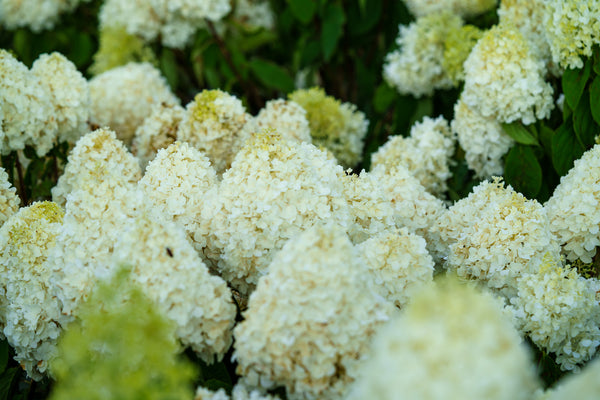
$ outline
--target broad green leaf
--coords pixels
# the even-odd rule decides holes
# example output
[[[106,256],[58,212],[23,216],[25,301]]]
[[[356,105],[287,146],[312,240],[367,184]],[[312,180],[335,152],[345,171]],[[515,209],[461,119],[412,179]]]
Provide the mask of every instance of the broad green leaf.
[[[358,37],[365,34],[380,23],[382,19],[381,17],[383,5],[381,1],[371,1],[365,2],[365,6],[364,10],[359,4],[360,9],[356,7],[351,7],[346,9],[347,19],[347,30],[349,34],[354,37]]]
[[[546,152],[546,154],[551,155],[552,143],[552,138],[554,135],[554,130],[553,130],[544,124],[543,123],[540,127],[539,132],[539,138],[542,145]]]
[[[542,169],[535,155],[532,147],[518,144],[516,144],[509,152],[505,160],[505,168],[504,175],[506,182],[512,186],[516,190],[520,192],[528,198],[533,199],[540,191],[542,184]]]
[[[594,143],[594,138],[597,133],[597,127],[592,116],[590,108],[590,100],[589,96],[582,96],[573,114],[573,127],[578,139],[584,148],[590,148]]]
[[[317,4],[316,0],[287,0],[288,3],[295,17],[301,22],[305,24],[311,21],[317,8]]]
[[[593,49],[593,71],[598,75],[600,75],[600,46],[596,45],[595,45]]]
[[[595,122],[600,125],[600,76],[596,76],[592,82],[589,89],[590,93],[590,106],[591,114]]]
[[[15,379],[18,375],[19,368],[15,367],[16,368],[11,368],[7,370],[0,374],[0,400],[6,400],[10,399],[11,389],[13,387]]]
[[[575,160],[581,157],[581,156],[585,150],[578,140],[574,131],[572,119],[570,117],[559,127],[552,138],[552,163],[559,176],[565,175],[571,168]]]
[[[160,61],[160,69],[163,74],[167,80],[172,90],[174,90],[177,88],[179,81],[177,61],[176,61],[174,53],[170,49],[164,48],[161,54]]]
[[[249,65],[251,70],[254,74],[266,87],[286,93],[293,91],[294,87],[294,82],[286,70],[280,66],[270,61],[259,59],[253,59]]]
[[[591,72],[591,63],[587,61],[582,69],[568,69],[563,73],[562,80],[562,86],[566,101],[572,109],[575,109],[583,93]]]
[[[537,138],[526,128],[519,122],[516,122],[508,124],[503,123],[502,127],[505,133],[512,138],[518,143],[526,145],[539,145]]]
[[[343,8],[338,4],[329,4],[326,8],[323,16],[321,36],[321,42],[323,54],[325,61],[329,61],[337,46],[339,40],[342,35],[345,22],[345,16]]]
[[[377,87],[374,95],[373,102],[374,108],[377,113],[382,113],[386,111],[390,106],[394,100],[397,96],[397,92],[391,87],[384,82]]]

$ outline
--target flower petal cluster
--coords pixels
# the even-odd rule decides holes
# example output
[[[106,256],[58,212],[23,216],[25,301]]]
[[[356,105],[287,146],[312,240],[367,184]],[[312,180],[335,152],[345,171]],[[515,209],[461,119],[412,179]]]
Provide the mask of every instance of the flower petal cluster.
[[[268,1],[262,0],[236,0],[233,12],[233,17],[239,22],[248,30],[253,31],[261,28],[269,30],[273,29],[275,25],[275,17]]]
[[[501,158],[510,150],[515,141],[504,132],[500,123],[495,119],[491,117],[484,117],[468,105],[460,98],[454,106],[454,118],[451,123],[451,129],[456,135],[460,146],[465,152],[465,159],[470,169],[474,170],[477,177],[487,179],[493,176],[499,176],[503,175],[504,165]]]
[[[33,146],[38,156],[44,156],[54,145],[58,139],[73,142],[86,131],[89,112],[89,88],[86,80],[70,61],[58,53],[44,54],[37,59],[30,70],[5,50],[0,49],[0,153],[5,154],[15,150],[21,150],[27,145]]]
[[[412,233],[406,228],[383,231],[356,246],[365,267],[369,269],[382,296],[400,308],[404,308],[413,296],[433,281],[434,263],[433,259],[426,248],[426,241],[421,237]]]
[[[244,127],[244,137],[247,138],[256,133],[261,132],[266,129],[276,130],[284,139],[295,141],[299,143],[304,142],[312,143],[311,132],[305,109],[297,103],[293,101],[281,99],[269,100],[254,118],[250,118]]]
[[[544,256],[548,253],[558,257],[560,248],[550,230],[550,224],[544,208],[536,200],[529,200],[509,186],[505,188],[498,177],[493,182],[485,181],[478,185],[469,196],[458,201],[438,219],[436,228],[449,249],[446,266],[449,270],[456,271],[459,277],[483,282],[490,288],[498,291],[509,298],[515,295],[517,280],[523,273],[536,273]]]
[[[235,96],[217,89],[218,90],[204,90],[196,95],[195,99],[186,106],[186,110],[177,133],[178,140],[185,141],[205,153],[211,161],[217,172],[222,173],[230,167],[234,157],[243,144],[242,135],[242,128],[251,117],[246,111],[240,100]]]
[[[347,227],[351,221],[348,205],[343,196],[342,169],[322,151],[307,142],[298,144],[285,141],[276,133],[264,132],[253,136],[237,155],[230,169],[223,174],[222,182],[211,197],[207,195],[202,217],[210,221],[210,234],[207,250],[222,276],[238,290],[246,295],[255,287],[259,277],[265,274],[274,253],[281,249],[287,240],[321,221],[331,220]]]
[[[242,383],[238,383],[233,387],[232,392],[230,397],[223,388],[215,392],[203,387],[198,387],[195,394],[194,400],[278,400],[279,397],[271,395],[264,395],[258,390],[250,390]]]
[[[509,123],[520,120],[525,124],[530,124],[539,119],[543,119],[549,116],[554,106],[553,97],[553,90],[550,84],[544,81],[544,76],[546,72],[544,62],[536,57],[535,53],[531,49],[531,45],[519,30],[510,24],[496,26],[485,32],[483,36],[477,43],[464,63],[465,73],[465,82],[462,99],[467,105],[480,114],[486,117],[492,117],[501,122]]]
[[[443,11],[448,11],[465,18],[481,14],[495,7],[497,3],[497,0],[404,0],[404,2],[411,13],[418,18],[430,14]]]
[[[52,296],[48,282],[50,271],[44,263],[50,251],[54,247],[61,225],[64,213],[57,204],[50,202],[39,202],[20,209],[16,214],[12,215],[0,229],[0,274],[2,278],[0,285],[0,337],[5,337],[15,352],[15,360],[20,363],[30,377],[40,380],[47,369],[49,360],[55,353],[56,340],[63,329],[58,322],[60,310],[57,300]]]
[[[19,210],[20,200],[16,193],[16,189],[13,187],[9,181],[9,177],[4,168],[0,167],[0,227],[14,214]]]
[[[566,175],[562,177],[552,196],[544,205],[547,211],[550,222],[550,229],[556,236],[568,260],[573,261],[580,259],[585,263],[591,262],[596,253],[596,249],[600,244],[600,209],[598,202],[600,195],[600,145],[596,145],[585,153],[580,159],[576,160],[573,167]]]
[[[501,302],[489,294],[480,292],[474,288],[451,280],[427,289],[415,296],[402,313],[381,329],[372,342],[371,358],[363,364],[361,372],[347,399],[354,400],[370,398],[384,400],[397,399],[400,393],[403,399],[431,399],[450,398],[454,399],[529,400],[538,387],[536,372],[527,349],[508,318],[503,314]]]
[[[313,144],[319,147],[324,147],[333,153],[340,164],[346,167],[353,167],[361,160],[364,143],[364,139],[366,135],[369,123],[363,112],[357,110],[356,105],[349,103],[343,103],[331,96],[328,96],[322,88],[315,87],[308,89],[299,89],[288,95],[289,99],[301,105],[306,111],[306,116],[308,120]]]
[[[25,26],[35,32],[53,28],[58,21],[61,14],[73,11],[81,2],[89,2],[89,0],[0,0],[0,25],[2,25],[7,29],[14,30]]]
[[[578,275],[575,269],[568,266],[561,266],[558,258],[549,255],[544,258],[537,273],[528,273],[518,280],[517,285],[518,295],[511,300],[518,328],[523,334],[527,334],[538,347],[556,354],[556,360],[563,370],[572,370],[593,357],[600,343],[600,299],[597,294],[600,289],[600,283],[594,279],[586,279]]]
[[[567,399],[590,400],[595,400],[600,392],[600,380],[597,379],[600,374],[600,360],[596,359],[587,364],[580,373],[571,375],[558,381],[557,385],[547,391],[535,400],[562,400]]]
[[[396,42],[399,49],[387,54],[383,68],[383,77],[388,84],[396,89],[402,94],[410,94],[416,97],[428,96],[432,94],[435,89],[449,88],[453,86],[453,81],[443,66],[446,39],[451,31],[459,31],[464,23],[460,17],[449,12],[438,12],[423,16],[408,25],[400,25],[399,32]]]
[[[117,67],[128,64],[130,62],[147,62],[157,66],[158,62],[156,56],[151,48],[138,36],[130,34],[122,27],[107,26],[102,28],[99,33],[99,48],[93,57],[94,61],[89,70],[93,75],[97,75]]]
[[[546,9],[545,26],[553,61],[564,68],[579,68],[583,67],[582,57],[588,57],[592,55],[592,47],[600,43],[600,3],[593,0],[549,0],[544,2]]]
[[[465,75],[463,66],[464,62],[477,42],[483,36],[483,31],[472,25],[465,25],[458,29],[453,29],[449,31],[444,42],[444,50],[442,66],[447,75],[452,81],[454,86],[458,86],[460,82],[464,81]]]
[[[198,150],[184,142],[176,142],[165,149],[159,150],[155,159],[148,166],[145,174],[138,184],[138,188],[144,193],[145,203],[167,219],[178,223],[187,233],[190,240],[199,254],[203,254],[203,250],[206,246],[206,239],[208,235],[208,222],[203,219],[201,213],[203,204],[206,200],[206,193],[218,184],[217,176],[207,157]]]
[[[353,379],[357,366],[363,358],[372,335],[392,314],[393,306],[378,295],[361,262],[343,228],[333,224],[314,226],[287,242],[271,263],[268,274],[261,278],[244,314],[245,318],[234,330],[236,346],[234,356],[238,363],[237,372],[246,377],[249,384],[260,387],[285,386],[290,399],[318,398],[323,399],[340,399]]]
[[[400,135],[393,136],[372,155],[371,162],[372,168],[379,166],[390,169],[400,164],[406,167],[430,193],[440,196],[447,190],[446,182],[452,175],[449,168],[455,147],[455,139],[449,128],[448,123],[442,115],[437,118],[424,117],[422,121],[414,124],[410,131],[410,136],[406,138]]]
[[[184,115],[185,111],[181,106],[160,104],[153,107],[151,113],[146,117],[141,125],[136,129],[131,148],[132,153],[138,158],[143,171],[150,161],[154,159],[157,153],[161,149],[166,148],[171,144],[176,141],[178,128]]]
[[[148,63],[130,63],[123,66],[109,70],[93,78],[89,82],[91,97],[91,122],[101,127],[108,126],[117,133],[117,137],[128,145],[130,145],[136,130],[150,114],[154,106],[161,104],[172,105],[178,105],[179,101],[171,91],[166,81],[158,69]]]

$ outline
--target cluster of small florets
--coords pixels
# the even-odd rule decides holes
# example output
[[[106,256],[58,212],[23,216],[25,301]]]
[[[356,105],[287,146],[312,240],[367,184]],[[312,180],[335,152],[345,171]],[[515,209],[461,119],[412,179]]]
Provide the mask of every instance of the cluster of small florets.
[[[12,30],[23,27],[27,27],[36,32],[53,28],[61,14],[73,11],[81,2],[89,2],[89,0],[0,0],[0,24],[6,28]]]
[[[0,228],[9,218],[9,217],[17,212],[19,208],[20,200],[16,194],[16,190],[9,181],[9,177],[4,168],[0,167]]]
[[[296,102],[289,100],[277,99],[268,101],[263,109],[262,108],[256,117],[250,118],[244,127],[244,137],[246,138],[256,133],[261,132],[266,129],[274,129],[285,139],[294,141],[312,143],[311,132],[306,110]]]
[[[59,53],[43,54],[35,61],[30,70],[7,51],[0,49],[0,153],[5,154],[15,150],[21,150],[27,145],[33,146],[39,156],[44,156],[59,141],[68,141],[73,143],[88,130],[87,122],[90,109],[90,93],[87,81],[71,62]]]

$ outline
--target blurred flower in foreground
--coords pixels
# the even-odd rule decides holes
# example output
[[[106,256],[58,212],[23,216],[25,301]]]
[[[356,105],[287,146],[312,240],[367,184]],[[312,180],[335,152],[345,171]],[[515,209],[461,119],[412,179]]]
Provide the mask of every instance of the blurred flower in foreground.
[[[0,0],[0,24],[10,30],[22,27],[27,27],[36,32],[53,28],[58,20],[61,14],[72,11],[81,3],[91,1],[89,0]]]
[[[490,10],[496,6],[497,0],[404,0],[404,2],[411,13],[417,17],[421,17],[433,13],[443,11],[449,11],[454,13],[463,17],[471,17]]]

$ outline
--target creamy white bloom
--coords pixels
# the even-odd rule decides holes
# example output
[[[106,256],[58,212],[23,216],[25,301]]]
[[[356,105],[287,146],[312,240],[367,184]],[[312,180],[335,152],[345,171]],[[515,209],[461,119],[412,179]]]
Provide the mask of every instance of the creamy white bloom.
[[[480,292],[469,286],[452,281],[436,285],[415,296],[402,313],[381,329],[372,342],[372,355],[362,366],[361,374],[352,388],[348,400],[370,399],[387,400],[402,398],[420,400],[449,399],[529,400],[539,385],[535,369],[528,352],[510,321],[503,313],[501,302],[489,294]]]
[[[539,119],[543,119],[549,116],[554,106],[552,86],[543,80],[546,72],[544,64],[531,49],[531,45],[524,37],[522,33],[510,24],[496,26],[485,32],[483,36],[477,43],[464,63],[465,75],[465,82],[462,99],[468,106],[483,116],[496,118],[499,122],[508,123],[519,120],[526,124],[530,124]]]
[[[159,150],[167,147],[177,140],[177,131],[184,114],[184,109],[178,105],[169,105],[161,104],[153,107],[150,114],[136,130],[132,143],[132,153],[139,159],[141,167],[144,171],[149,162],[153,160]]]
[[[16,193],[16,189],[12,186],[8,179],[9,177],[4,168],[0,167],[0,227],[14,214],[19,210],[20,200]]]
[[[51,189],[53,201],[64,207],[68,194],[75,189],[82,189],[92,193],[99,182],[113,179],[134,184],[141,178],[141,171],[137,160],[128,152],[123,143],[116,139],[115,133],[108,129],[99,129],[82,137],[78,141],[68,157],[68,161],[63,173],[59,178],[56,186]]]
[[[82,2],[88,2],[91,0],[0,0],[0,24],[10,30],[22,27],[27,27],[36,32],[53,28],[58,20],[61,14],[72,11]]]
[[[499,176],[503,175],[504,165],[501,158],[508,152],[514,143],[514,140],[504,132],[500,123],[495,119],[491,117],[484,117],[467,105],[461,98],[457,102],[454,107],[454,118],[451,123],[451,129],[456,135],[460,146],[465,152],[465,159],[470,169],[474,170],[477,177],[489,179],[493,176]]]
[[[526,273],[517,282],[518,295],[511,300],[518,328],[523,334],[527,334],[536,345],[545,350],[556,354],[556,360],[563,370],[572,370],[593,357],[600,343],[600,307],[598,295],[600,284],[597,280],[588,280],[578,275],[575,269],[568,266],[562,266],[558,258],[548,255],[544,259],[537,273]]]
[[[32,65],[31,72],[49,97],[53,107],[52,118],[57,124],[58,136],[58,141],[67,141],[74,144],[83,134],[87,133],[90,108],[90,93],[87,81],[72,62],[59,53],[55,52],[50,54],[42,54]]]
[[[177,133],[178,140],[187,142],[207,155],[218,173],[222,173],[230,167],[234,157],[243,144],[242,133],[242,128],[251,117],[246,111],[240,100],[236,97],[220,90],[204,90],[196,96],[194,100],[188,104]]]
[[[403,0],[409,10],[414,16],[419,17],[438,12],[445,11],[449,11],[463,17],[471,17],[485,12],[495,7],[497,3],[497,0]]]
[[[109,70],[92,78],[89,82],[91,97],[91,109],[90,116],[91,122],[99,126],[108,126],[117,133],[117,137],[128,145],[131,143],[136,130],[151,113],[154,106],[161,104],[176,105],[180,102],[171,91],[165,79],[157,69],[148,63],[129,63],[129,64]]]
[[[404,228],[399,230],[394,229],[382,232],[368,239],[357,246],[357,250],[362,260],[363,264],[367,266],[382,296],[400,308],[406,306],[412,297],[433,281],[434,263],[433,259],[426,249],[426,241],[421,237],[408,231],[408,229]]]
[[[406,167],[430,193],[442,197],[447,189],[446,181],[450,178],[452,174],[449,169],[455,146],[455,139],[449,128],[448,123],[442,115],[437,118],[424,117],[422,121],[414,124],[411,128],[409,137],[404,137],[400,135],[393,136],[372,155],[371,161],[372,169],[380,165],[386,168],[392,168],[399,164]]]
[[[243,135],[245,140],[254,134],[261,132],[266,129],[275,129],[284,139],[299,142],[306,142],[311,143],[311,132],[305,110],[297,103],[291,100],[277,99],[275,100],[269,100],[255,118],[249,118],[246,124],[243,128]]]
[[[600,44],[600,2],[593,0],[545,0],[546,14],[545,27],[550,46],[553,61],[564,68],[579,68],[583,67],[582,57],[591,57],[593,46]]]
[[[399,32],[396,42],[399,49],[387,54],[383,68],[383,77],[390,86],[394,87],[402,94],[410,94],[416,97],[428,96],[432,94],[435,89],[451,88],[454,83],[443,67],[443,61],[445,48],[444,44],[450,30],[460,30],[463,23],[460,17],[448,12],[438,12],[421,17],[408,25],[400,25]]]
[[[253,30],[258,28],[273,29],[275,25],[275,16],[270,6],[269,1],[261,0],[236,0],[233,15],[235,19],[243,24],[248,29]]]
[[[562,177],[552,196],[544,205],[547,211],[550,222],[550,228],[557,237],[559,242],[563,247],[563,252],[569,261],[580,259],[585,263],[590,263],[596,252],[596,247],[600,246],[600,209],[598,202],[600,195],[600,145],[596,145],[585,153],[580,159],[575,161],[573,168],[566,175]]]
[[[240,381],[233,387],[231,396],[228,396],[224,389],[220,389],[215,392],[203,387],[198,387],[195,394],[194,400],[276,400],[280,398],[272,395],[264,395],[258,390],[251,390],[245,387],[243,383],[239,383],[244,379],[240,379]]]
[[[22,208],[7,221],[0,229],[0,274],[3,278],[0,282],[0,338],[5,336],[15,353],[15,358],[32,378],[38,380],[44,376],[48,367],[48,362],[55,352],[56,340],[63,329],[58,322],[60,311],[59,302],[51,295],[48,280],[51,272],[44,263],[49,253],[50,249],[54,247],[64,213],[56,203],[42,202]]]
[[[588,400],[596,400],[600,391],[600,381],[597,376],[600,376],[600,360],[596,359],[587,364],[580,373],[571,375],[559,380],[555,386],[545,392],[543,396],[535,400],[563,400],[567,399]]]
[[[237,372],[245,377],[249,384],[267,388],[271,386],[285,386],[290,399],[340,399],[354,378],[357,366],[364,357],[371,337],[377,328],[387,321],[393,310],[393,306],[378,295],[352,244],[341,228],[333,223],[309,229],[287,242],[271,263],[268,274],[260,279],[255,292],[251,295],[248,308],[244,314],[245,318],[234,330],[236,346],[234,356],[238,363]]]
[[[207,157],[198,150],[183,142],[176,142],[165,149],[159,150],[157,156],[148,166],[144,176],[137,185],[144,194],[145,202],[168,220],[174,221],[184,228],[195,249],[201,254],[206,246],[206,239],[208,235],[208,221],[203,219],[201,213],[203,204],[206,200],[206,193],[218,184],[216,173],[212,167]]]
[[[142,37],[147,41],[152,41],[159,35],[162,24],[161,15],[154,12],[151,1],[145,0],[105,0],[102,5],[99,14],[100,29],[115,28],[125,29],[128,34]]]
[[[491,182],[485,181],[478,185],[469,196],[457,202],[438,219],[436,229],[440,234],[443,242],[448,245],[449,251],[446,263],[447,268],[455,272],[462,278],[482,281],[490,288],[496,290],[510,298],[516,294],[517,279],[524,273],[536,273],[543,258],[547,253],[558,257],[560,248],[550,230],[550,224],[544,208],[536,200],[529,200],[509,186],[505,188],[499,178]]]
[[[287,240],[319,222],[327,220],[336,221],[346,228],[351,221],[348,205],[343,196],[342,167],[327,157],[326,153],[307,143],[294,144],[283,140],[276,134],[263,133],[254,136],[237,155],[230,169],[223,174],[222,182],[211,197],[207,196],[202,217],[211,221],[207,253],[214,261],[223,277],[242,293],[247,294],[254,288],[260,276],[264,275],[273,256]]]

